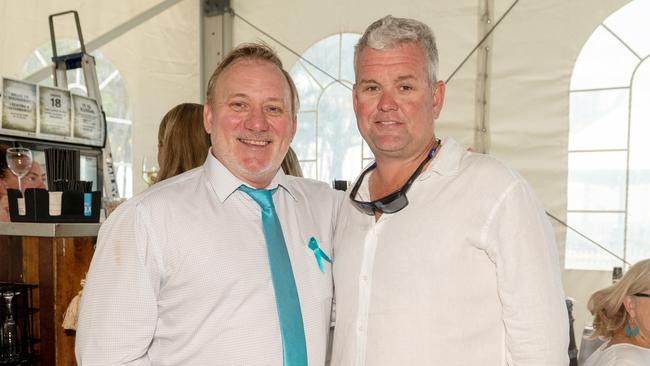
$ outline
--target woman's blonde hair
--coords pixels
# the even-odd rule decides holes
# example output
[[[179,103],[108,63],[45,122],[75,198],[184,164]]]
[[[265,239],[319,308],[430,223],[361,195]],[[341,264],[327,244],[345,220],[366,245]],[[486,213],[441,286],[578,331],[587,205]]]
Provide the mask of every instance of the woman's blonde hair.
[[[632,266],[618,282],[604,289],[595,292],[591,297],[588,303],[588,309],[594,317],[593,324],[594,330],[593,337],[601,337],[610,338],[625,325],[628,320],[629,316],[623,303],[625,297],[648,290],[650,287],[650,259],[646,259],[638,262]]]
[[[195,103],[183,103],[171,109],[163,118],[160,124],[158,134],[160,161],[160,169],[156,181],[159,182],[199,166],[203,164],[211,145],[209,136],[204,129],[203,120],[203,106]]]
[[[294,176],[299,177],[303,177],[303,173],[300,165],[297,156],[294,151],[290,146],[281,164],[281,168],[285,174]]]

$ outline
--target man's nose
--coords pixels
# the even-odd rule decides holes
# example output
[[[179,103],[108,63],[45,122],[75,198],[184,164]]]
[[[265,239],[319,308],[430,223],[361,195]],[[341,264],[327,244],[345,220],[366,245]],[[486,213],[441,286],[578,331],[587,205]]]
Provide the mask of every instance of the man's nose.
[[[269,126],[266,116],[264,112],[261,107],[259,108],[253,108],[249,114],[246,119],[245,124],[246,129],[254,131],[264,131],[268,130]]]
[[[383,112],[394,111],[398,110],[398,106],[395,100],[392,96],[390,92],[386,91],[385,90],[382,94],[378,104],[378,109]]]

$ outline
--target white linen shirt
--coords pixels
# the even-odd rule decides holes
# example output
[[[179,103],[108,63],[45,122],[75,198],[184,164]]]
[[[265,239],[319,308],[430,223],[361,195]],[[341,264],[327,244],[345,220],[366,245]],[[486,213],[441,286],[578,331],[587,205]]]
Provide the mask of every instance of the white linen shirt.
[[[468,152],[448,137],[430,164],[416,180],[408,193],[409,205],[395,214],[384,214],[377,220],[357,210],[346,197],[339,214],[334,244],[334,274],[336,313],[332,366],[424,365],[467,366],[535,365],[540,366],[568,365],[568,319],[560,278],[559,263],[551,227],[530,186],[518,175],[490,156]],[[367,178],[358,191],[362,200],[369,200]]]
[[[584,365],[585,366],[650,366],[650,349],[644,348],[631,344],[621,343],[609,346],[609,342],[605,342],[588,358]]]
[[[259,205],[246,194],[236,189],[242,184],[210,153],[204,165],[155,185],[120,206],[102,226],[82,297],[76,341],[76,356],[80,365],[283,365],[282,343]],[[332,293],[331,266],[325,262],[324,273],[320,271],[313,251],[308,248],[309,238],[314,237],[323,251],[330,255],[334,225],[340,201],[339,196],[323,182],[287,176],[280,170],[267,188],[279,187],[272,197],[281,223],[297,286],[304,324],[309,365],[324,365],[329,331]]]

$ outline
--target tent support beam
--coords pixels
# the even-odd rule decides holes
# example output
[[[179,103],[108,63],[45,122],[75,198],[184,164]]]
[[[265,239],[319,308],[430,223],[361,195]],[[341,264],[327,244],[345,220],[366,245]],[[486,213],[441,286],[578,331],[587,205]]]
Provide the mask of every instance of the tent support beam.
[[[485,38],[491,30],[493,16],[494,0],[479,0],[479,10],[478,39],[485,39],[477,50],[477,75],[476,80],[474,140],[473,147],[476,152],[484,153],[488,153],[490,148],[489,113],[489,103],[490,73],[491,57],[490,48],[492,44],[492,37]]]
[[[205,102],[208,81],[217,66],[223,58],[233,47],[233,22],[234,14],[231,8],[229,0],[206,0],[201,2],[200,11],[201,11],[200,18],[201,22],[200,29],[200,81],[201,85],[200,88],[201,101]]]

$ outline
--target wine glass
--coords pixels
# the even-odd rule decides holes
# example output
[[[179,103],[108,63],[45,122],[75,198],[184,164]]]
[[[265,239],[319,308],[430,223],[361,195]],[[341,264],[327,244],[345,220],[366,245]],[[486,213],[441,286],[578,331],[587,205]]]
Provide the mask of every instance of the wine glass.
[[[6,156],[7,165],[14,175],[16,175],[18,179],[18,187],[21,193],[23,192],[22,187],[22,178],[30,172],[32,167],[32,153],[30,149],[19,147],[15,147],[7,149]]]
[[[157,176],[160,169],[158,163],[157,157],[152,156],[148,155],[144,155],[142,163],[142,175],[143,179],[148,185],[152,185],[156,182]]]
[[[2,335],[4,354],[2,355],[5,360],[10,360],[16,358],[20,355],[18,333],[18,329],[12,311],[12,300],[15,295],[19,295],[19,292],[3,292],[3,296],[5,300],[7,309],[7,314],[2,327]]]

